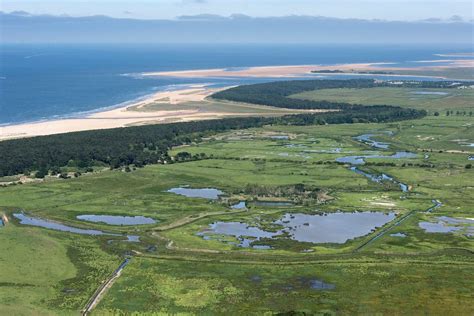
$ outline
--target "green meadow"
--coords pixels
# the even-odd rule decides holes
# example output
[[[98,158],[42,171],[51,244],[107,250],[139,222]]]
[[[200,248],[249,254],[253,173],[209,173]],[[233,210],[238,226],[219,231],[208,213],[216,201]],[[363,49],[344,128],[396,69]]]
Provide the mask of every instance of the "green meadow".
[[[44,181],[0,187],[0,214],[5,214],[9,220],[0,230],[0,311],[16,315],[52,315],[77,314],[99,286],[118,266],[126,256],[132,259],[92,313],[96,315],[169,314],[240,314],[309,313],[330,315],[377,314],[473,315],[472,297],[474,278],[472,218],[474,214],[474,172],[469,157],[474,155],[474,118],[468,115],[473,109],[472,90],[435,89],[448,94],[424,95],[414,94],[415,89],[395,88],[373,88],[356,90],[326,90],[304,93],[293,97],[367,104],[392,104],[429,110],[424,119],[383,124],[353,124],[306,126],[271,126],[216,134],[199,143],[173,148],[169,154],[177,158],[179,153],[204,154],[201,159],[120,170],[107,170],[97,167],[95,172],[68,179],[47,177]],[[287,213],[311,215],[368,211],[395,215],[393,220],[364,234],[341,243],[322,243],[300,242],[285,235],[252,241],[251,247],[238,247],[241,236],[216,234],[210,238],[202,238],[215,222],[237,222],[269,232],[279,230],[275,222]],[[111,235],[88,236],[23,225],[12,214],[21,213],[79,228],[100,230]],[[145,216],[156,220],[155,224],[123,226],[77,220],[77,215],[100,215]],[[373,175],[387,174],[394,180],[374,181],[353,171],[349,163],[337,163],[337,157],[382,155],[367,159],[358,169]],[[191,198],[166,191],[177,187],[192,188],[216,188],[225,193],[218,199]],[[442,216],[461,221],[452,232],[428,232],[419,225],[423,222],[436,224]],[[372,139],[390,144],[388,149],[376,148],[353,138],[363,134],[373,134]],[[396,159],[389,156],[404,151],[415,153],[415,157]],[[127,242],[126,234],[140,236],[140,242]],[[240,201],[246,201],[246,209],[231,208]],[[395,181],[406,184],[409,192],[403,192]],[[262,202],[292,203],[266,206]],[[442,204],[428,212],[438,201]]]

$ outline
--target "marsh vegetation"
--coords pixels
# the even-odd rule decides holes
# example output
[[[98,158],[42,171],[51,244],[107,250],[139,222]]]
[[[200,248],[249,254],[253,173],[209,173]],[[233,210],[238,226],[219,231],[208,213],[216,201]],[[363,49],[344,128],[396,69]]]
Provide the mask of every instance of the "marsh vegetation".
[[[167,143],[163,152],[170,163],[138,165],[133,163],[115,169],[94,160],[91,167],[94,171],[66,179],[48,176],[40,182],[10,185],[0,188],[0,210],[8,220],[0,229],[0,278],[1,310],[13,314],[77,314],[98,287],[128,257],[132,258],[95,310],[95,314],[166,313],[264,313],[317,311],[328,314],[421,313],[472,314],[473,228],[473,169],[464,167],[473,153],[465,144],[474,142],[474,124],[469,116],[444,115],[443,108],[465,111],[464,99],[471,91],[437,87],[436,91],[448,93],[452,97],[449,104],[442,100],[446,94],[415,94],[416,98],[430,98],[429,108],[421,103],[419,109],[436,110],[442,115],[391,122],[319,125],[244,123],[210,132],[197,132],[190,141]],[[390,104],[391,94],[384,100],[378,89],[403,91],[410,88],[375,87],[374,101],[366,94],[363,103]],[[403,106],[403,102],[414,96],[410,93],[397,101]],[[443,226],[443,231],[433,232],[433,225]],[[317,97],[320,90],[306,93]],[[151,150],[147,144],[141,151]],[[101,233],[80,234],[84,231]]]

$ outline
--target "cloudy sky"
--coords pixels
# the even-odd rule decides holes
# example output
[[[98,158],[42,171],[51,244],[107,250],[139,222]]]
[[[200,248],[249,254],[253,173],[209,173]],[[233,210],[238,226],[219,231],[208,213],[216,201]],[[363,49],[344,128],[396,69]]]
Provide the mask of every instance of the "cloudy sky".
[[[227,16],[233,14],[244,14],[252,16],[269,16],[308,15],[344,18],[375,19],[411,21],[432,18],[451,19],[454,15],[468,21],[473,19],[473,1],[469,0],[88,0],[1,0],[0,5],[0,10],[7,12],[16,11],[25,11],[35,14],[49,14],[58,15],[65,14],[73,16],[102,15],[143,19],[171,19],[182,15],[215,14]]]

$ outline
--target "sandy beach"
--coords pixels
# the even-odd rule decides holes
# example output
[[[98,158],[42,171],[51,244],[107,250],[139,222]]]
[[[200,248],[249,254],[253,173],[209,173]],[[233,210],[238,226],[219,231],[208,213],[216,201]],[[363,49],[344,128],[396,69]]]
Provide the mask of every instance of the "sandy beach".
[[[416,67],[399,67],[391,66],[392,63],[381,62],[377,63],[358,63],[346,64],[324,65],[309,65],[287,66],[276,66],[252,67],[234,70],[222,68],[216,69],[178,71],[156,72],[149,72],[141,74],[144,76],[162,76],[182,78],[221,78],[229,77],[270,78],[290,78],[299,77],[311,74],[312,71],[331,70],[331,71],[338,70],[346,72],[360,72],[383,71],[391,72],[396,71],[423,71],[438,70],[450,68],[470,67],[474,67],[474,60],[470,59],[445,59],[443,60],[433,60],[419,61],[420,66]],[[439,63],[440,61],[446,65],[428,65],[431,63]]]
[[[205,99],[212,94],[230,87],[216,88],[210,88],[204,85],[192,85],[180,90],[158,92],[147,98],[123,107],[91,114],[84,117],[51,120],[4,126],[0,127],[0,141],[4,140],[56,134],[89,130],[108,129],[113,128],[151,124],[205,120],[227,117],[250,116],[269,116],[291,114],[306,112],[323,112],[327,110],[298,110],[252,105],[229,103],[216,103]]]
[[[257,108],[248,106],[235,111],[230,107],[220,108],[215,104],[208,108],[204,106],[199,107],[186,105],[198,102],[204,102],[206,98],[217,91],[228,87],[218,89],[196,84],[188,86],[180,90],[158,92],[145,99],[123,107],[91,114],[83,117],[51,120],[21,124],[4,126],[0,127],[0,140],[29,137],[79,131],[114,128],[138,125],[213,119],[229,116],[269,115],[269,109],[261,106]],[[339,70],[346,74],[375,71],[400,71],[407,70],[411,71],[436,70],[460,67],[474,67],[474,59],[446,59],[441,61],[445,65],[431,65],[434,61],[419,61],[421,66],[409,68],[393,67],[388,63],[369,63],[325,65],[273,66],[244,68],[235,70],[221,69],[213,69],[143,73],[142,76],[166,76],[182,78],[238,77],[257,78],[287,78],[300,77],[311,74],[312,71],[325,70]],[[276,115],[289,114],[289,109],[273,109]],[[301,111],[290,111],[295,114]],[[394,77],[401,76],[394,73]]]
[[[295,77],[300,77],[306,74],[310,74],[312,70],[324,69],[335,70],[333,69],[348,70],[356,67],[359,69],[364,69],[371,66],[371,64],[346,64],[344,65],[335,65],[329,66],[309,65],[287,66],[276,66],[252,67],[236,70],[229,70],[224,68],[216,69],[195,70],[183,71],[151,72],[143,73],[142,76],[165,76],[183,78],[198,78],[221,77],[239,77],[262,78],[279,78],[286,77],[290,78]]]
[[[176,105],[188,102],[202,101],[211,94],[217,91],[217,89],[209,89],[201,85],[196,85],[182,90],[159,92],[153,95],[148,98],[126,106],[101,112],[94,113],[80,118],[60,119],[5,126],[0,127],[0,140],[46,135],[87,130],[104,129],[151,123],[158,123],[166,121],[186,121],[212,118],[212,113],[200,113],[194,109],[186,110],[181,109],[177,110],[153,111],[144,112],[139,110],[147,105],[155,103],[166,103],[172,105]],[[215,117],[219,116],[216,112]]]

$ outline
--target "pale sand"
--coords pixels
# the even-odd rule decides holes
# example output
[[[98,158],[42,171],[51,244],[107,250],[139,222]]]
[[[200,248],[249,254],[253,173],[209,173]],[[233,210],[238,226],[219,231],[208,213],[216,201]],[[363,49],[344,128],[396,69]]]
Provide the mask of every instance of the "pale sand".
[[[239,70],[228,70],[224,68],[212,69],[176,71],[160,72],[149,72],[141,74],[144,76],[162,76],[184,78],[236,77],[272,78],[293,77],[299,77],[311,74],[312,71],[325,70],[339,70],[348,72],[392,71],[410,71],[439,70],[448,68],[465,67],[474,67],[474,60],[458,60],[446,59],[448,60],[430,61],[420,61],[420,64],[426,64],[438,62],[446,63],[446,65],[425,66],[413,67],[398,67],[390,66],[392,63],[361,63],[347,64],[325,65],[310,65],[288,66],[276,66],[252,67]]]
[[[244,116],[259,115],[250,113],[214,112],[204,112],[195,108],[175,110],[147,111],[140,111],[141,108],[153,103],[158,103],[175,105],[190,102],[197,102],[202,101],[208,96],[221,89],[210,89],[203,85],[194,85],[181,90],[161,92],[157,93],[145,100],[137,102],[128,106],[92,114],[82,118],[61,119],[6,126],[0,127],[0,140],[29,137],[87,130],[105,129],[137,125],[212,119],[227,116]],[[364,71],[427,70],[440,69],[452,67],[474,67],[474,60],[444,60],[450,64],[441,66],[428,66],[409,68],[389,67],[390,63],[367,63],[330,65],[326,66],[320,65],[280,66],[254,67],[238,70],[214,69],[184,71],[156,72],[144,73],[143,76],[199,77],[203,78],[208,77],[286,77],[291,78],[309,74],[316,70],[340,70],[349,72]],[[311,112],[321,112],[316,109]]]
[[[321,69],[328,69],[332,70],[335,69],[348,70],[352,67],[362,68],[364,67],[368,67],[372,64],[352,64],[348,65],[340,65],[326,66],[310,65],[288,66],[277,66],[255,67],[246,68],[241,70],[226,70],[225,68],[215,69],[194,70],[182,71],[154,72],[143,73],[142,76],[164,76],[188,78],[191,77],[201,78],[210,77],[251,77],[260,78],[271,77],[275,78],[286,77],[296,77],[311,73],[311,71]]]
[[[195,85],[180,90],[172,91],[159,92],[144,100],[123,107],[92,114],[82,118],[59,119],[6,126],[0,127],[0,140],[38,136],[80,131],[104,129],[151,124],[207,120],[225,117],[268,116],[270,113],[258,113],[227,110],[219,111],[207,111],[191,106],[189,110],[185,109],[181,106],[175,110],[161,110],[153,111],[148,108],[140,112],[140,109],[152,104],[184,105],[188,102],[195,102],[204,101],[204,99],[217,91],[225,89],[230,87],[215,89],[208,88],[204,85]],[[281,115],[293,113],[310,112],[325,112],[325,110],[307,110],[275,109],[275,115]],[[245,108],[244,104],[239,108]]]
[[[0,127],[0,140],[46,135],[78,131],[113,128],[150,123],[159,123],[165,121],[186,121],[204,119],[209,119],[213,114],[217,117],[231,114],[225,113],[201,113],[196,109],[184,110],[174,110],[147,112],[133,111],[129,109],[134,107],[139,108],[152,103],[165,102],[161,100],[170,100],[165,103],[174,104],[179,104],[187,102],[204,100],[204,98],[217,91],[217,89],[208,89],[203,86],[197,86],[175,91],[159,92],[146,99],[127,106],[111,110],[95,113],[82,118],[60,119],[5,126]]]

